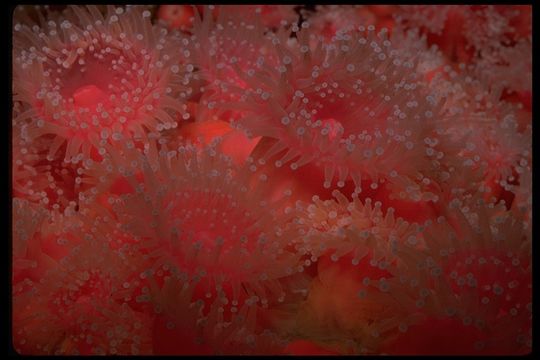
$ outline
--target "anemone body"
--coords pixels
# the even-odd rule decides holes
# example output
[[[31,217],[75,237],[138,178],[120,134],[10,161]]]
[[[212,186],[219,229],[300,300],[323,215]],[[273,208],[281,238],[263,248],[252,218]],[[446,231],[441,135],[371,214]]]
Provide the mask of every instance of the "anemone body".
[[[196,282],[190,301],[203,301],[205,316],[219,310],[220,321],[230,322],[241,314],[241,318],[255,316],[257,307],[265,308],[274,303],[284,301],[285,291],[280,280],[303,270],[299,255],[292,251],[294,231],[289,228],[293,211],[286,204],[291,192],[285,191],[273,197],[268,197],[267,189],[262,186],[268,179],[264,173],[248,162],[243,166],[235,166],[227,156],[217,153],[215,145],[200,149],[193,146],[185,146],[169,152],[164,145],[153,165],[144,154],[133,148],[119,152],[97,165],[105,174],[96,185],[97,193],[106,192],[106,203],[101,207],[122,224],[122,229],[135,238],[149,262],[145,277],[155,280],[155,291],[159,293],[169,276]],[[221,323],[214,317],[209,327]],[[248,331],[253,332],[258,329],[246,325]],[[148,301],[155,304],[153,295]],[[260,212],[266,208],[265,216]]]
[[[48,257],[47,267],[42,269],[42,275],[35,281],[25,278],[26,286],[14,298],[14,312],[13,316],[15,349],[26,354],[53,354],[57,355],[76,354],[88,355],[95,354],[133,354],[150,353],[149,316],[135,311],[127,304],[126,300],[137,282],[136,277],[138,260],[126,253],[110,251],[108,244],[93,237],[90,229],[84,234],[80,228],[70,231],[71,235],[80,239],[78,244],[71,247],[67,254],[58,260]],[[59,246],[66,246],[67,241],[58,243]]]
[[[293,170],[313,161],[325,173],[324,186],[329,188],[335,183],[342,188],[348,179],[354,181],[356,192],[361,192],[361,178],[371,179],[374,189],[381,178],[399,185],[410,198],[430,197],[429,191],[421,190],[415,182],[417,177],[430,171],[431,163],[420,140],[432,132],[427,118],[438,115],[438,109],[428,93],[424,94],[412,68],[412,62],[399,58],[388,40],[384,31],[376,35],[373,28],[338,34],[329,45],[319,42],[313,46],[309,45],[308,23],[301,29],[292,27],[298,41],[288,41],[286,32],[271,37],[279,63],[273,67],[254,66],[241,75],[246,84],[243,91],[231,87],[215,105],[244,112],[245,116],[235,122],[250,136],[267,136],[278,140],[261,159],[261,163],[271,160],[279,167],[289,164]],[[407,164],[417,164],[414,172]]]
[[[202,355],[345,354],[512,355],[529,353],[532,345],[532,211],[531,14],[529,6],[315,6],[270,5],[52,6],[16,7],[13,32],[12,170],[12,345],[23,355]]]
[[[399,276],[399,280],[390,284],[390,289],[395,286],[401,290],[389,290],[395,294],[399,291],[401,302],[410,304],[410,312],[421,316],[413,323],[422,328],[432,327],[437,336],[442,336],[447,326],[459,328],[465,326],[459,337],[459,346],[454,349],[455,354],[518,354],[528,352],[527,348],[531,343],[531,274],[529,269],[531,261],[529,228],[525,227],[501,204],[495,206],[477,198],[473,200],[451,202],[453,207],[425,230],[422,237],[424,251],[411,250],[406,243],[397,250],[398,264],[390,272]],[[411,351],[418,352],[447,353],[443,348],[420,348],[428,344],[426,338],[421,339],[418,332],[413,332],[415,327],[410,327],[411,334],[390,336],[388,342],[396,341],[393,348],[396,353]]]
[[[28,111],[20,117],[32,120],[23,129],[24,136],[31,140],[43,135],[54,135],[50,148],[50,155],[54,154],[62,144],[67,143],[63,156],[66,160],[88,158],[92,149],[101,149],[101,141],[109,142],[113,139],[140,137],[144,138],[147,132],[177,126],[176,115],[185,113],[182,99],[190,94],[189,73],[171,50],[172,40],[167,39],[167,31],[153,26],[150,21],[150,12],[137,7],[119,8],[109,7],[105,17],[94,5],[86,8],[71,7],[56,18],[46,21],[42,16],[40,23],[32,26],[24,22],[14,24],[14,96],[31,107]]]

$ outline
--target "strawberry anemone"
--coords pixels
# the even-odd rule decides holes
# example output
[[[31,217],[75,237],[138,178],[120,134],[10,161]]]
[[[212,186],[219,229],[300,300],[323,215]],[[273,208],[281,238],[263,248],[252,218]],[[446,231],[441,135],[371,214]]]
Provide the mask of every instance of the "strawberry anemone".
[[[292,223],[293,209],[288,205],[291,192],[286,190],[279,194],[270,194],[273,190],[265,187],[269,177],[249,159],[244,166],[234,166],[230,158],[217,152],[213,144],[202,149],[188,145],[169,151],[165,144],[159,151],[157,164],[150,162],[148,157],[136,149],[127,147],[121,151],[111,151],[101,164],[95,164],[104,173],[96,187],[96,193],[106,193],[106,202],[115,219],[122,224],[122,230],[130,234],[140,245],[150,264],[142,275],[153,284],[150,293],[141,300],[163,309],[156,300],[167,279],[195,282],[190,301],[203,303],[205,316],[216,310],[219,314],[218,322],[207,325],[213,327],[221,323],[231,322],[239,316],[243,319],[256,316],[257,307],[265,307],[285,300],[286,291],[280,280],[303,270],[300,255],[294,252],[292,236],[297,236]],[[247,331],[256,332],[255,328],[248,326]],[[105,189],[117,188],[112,192]]]
[[[399,244],[407,242],[418,247],[422,246],[418,238],[422,229],[418,224],[411,224],[400,218],[393,217],[395,210],[390,207],[383,213],[380,202],[372,203],[370,197],[362,201],[355,195],[352,201],[335,189],[334,194],[335,199],[322,201],[315,195],[311,204],[298,203],[298,214],[297,221],[300,225],[301,241],[297,246],[300,252],[311,255],[311,261],[317,261],[317,275],[312,284],[306,303],[299,312],[295,329],[300,335],[300,339],[308,339],[319,346],[328,347],[340,353],[377,353],[380,344],[385,338],[386,333],[412,322],[408,314],[400,309],[389,289],[389,280],[395,276],[387,270],[397,261],[395,250]]]
[[[488,187],[487,195],[511,200],[511,191],[515,184],[519,183],[519,177],[528,171],[532,160],[531,147],[532,136],[531,129],[532,117],[530,113],[521,110],[520,106],[501,100],[501,87],[490,87],[483,82],[473,78],[466,70],[459,75],[455,74],[451,79],[441,79],[433,84],[440,96],[444,96],[447,100],[444,110],[445,115],[437,119],[437,126],[444,135],[439,138],[443,141],[439,146],[444,153],[454,153],[452,157],[441,160],[449,171],[447,185],[454,188],[461,187],[471,192]]]
[[[277,140],[258,161],[262,164],[275,157],[274,163],[278,168],[287,164],[294,170],[313,162],[324,174],[324,188],[330,188],[334,183],[343,188],[348,180],[354,182],[355,192],[360,193],[362,179],[371,179],[371,188],[377,188],[380,179],[385,179],[406,191],[407,197],[417,200],[433,200],[434,194],[415,183],[417,177],[432,170],[432,163],[426,155],[424,137],[432,133],[429,118],[437,115],[442,104],[435,104],[434,98],[428,95],[417,80],[410,59],[401,59],[392,48],[385,30],[376,35],[373,27],[339,35],[329,45],[319,42],[310,48],[308,31],[310,23],[304,22],[301,29],[292,29],[298,40],[289,41],[287,33],[271,35],[273,50],[281,62],[274,67],[255,63],[249,71],[236,71],[246,85],[240,88],[231,86],[213,106],[239,111],[245,114],[234,123],[249,136],[264,136]]]
[[[12,178],[14,195],[45,207],[49,210],[61,213],[68,211],[74,211],[79,208],[79,193],[85,190],[85,185],[82,181],[83,165],[66,162],[58,154],[51,156],[47,154],[48,148],[51,138],[47,136],[41,138],[34,142],[22,141],[14,147],[14,157]]]
[[[94,6],[87,7],[70,7],[60,14],[48,20],[41,14],[39,24],[32,25],[31,20],[14,24],[14,37],[13,62],[15,99],[29,105],[29,109],[18,116],[30,120],[24,127],[23,133],[30,141],[44,135],[51,135],[50,154],[54,154],[66,142],[66,148],[62,155],[67,160],[80,159],[79,154],[89,159],[92,149],[102,151],[101,140],[109,142],[113,139],[140,137],[145,138],[147,131],[167,129],[178,125],[174,114],[185,114],[184,100],[192,91],[188,84],[192,75],[175,55],[174,46],[179,44],[167,32],[152,25],[150,21],[150,11],[137,7],[109,7],[105,16]]]
[[[33,273],[33,269],[38,268],[38,262],[41,252],[39,248],[35,246],[35,238],[39,236],[42,224],[48,218],[49,214],[42,206],[31,204],[27,199],[14,198],[12,204],[13,209],[12,226],[14,230],[13,233],[12,244],[13,248],[12,253],[12,282],[14,287],[13,292],[16,293],[21,290],[17,286],[23,281],[28,278],[39,279],[37,275]],[[25,286],[21,284],[21,289]]]
[[[296,220],[301,226],[298,230],[302,235],[301,242],[298,247],[311,255],[313,261],[327,252],[332,260],[337,261],[343,256],[347,255],[351,257],[351,263],[356,266],[364,257],[369,255],[373,263],[384,267],[388,266],[390,250],[399,243],[407,241],[415,241],[421,228],[416,223],[412,224],[400,218],[396,219],[394,215],[395,211],[392,207],[386,208],[386,215],[381,209],[382,203],[378,201],[373,204],[371,198],[366,198],[363,202],[355,195],[352,201],[338,191],[334,190],[334,199],[322,201],[318,196],[313,196],[312,203],[297,203],[298,216]]]
[[[12,156],[11,178],[12,182],[12,189],[14,197],[27,200],[32,203],[40,205],[52,212],[63,214],[76,211],[82,205],[79,199],[79,194],[86,189],[86,185],[82,181],[82,173],[85,168],[83,163],[79,163],[80,157],[67,161],[58,153],[50,148],[54,136],[50,135],[41,136],[33,141],[24,138],[22,129],[30,122],[20,117],[26,107],[16,102],[13,107]],[[63,145],[60,152],[64,152],[66,147]]]
[[[281,4],[283,5],[260,5],[242,6],[241,8],[248,11],[254,11],[260,15],[262,24],[268,29],[276,30],[283,26],[294,24],[298,23],[298,15],[295,10],[295,5]]]
[[[401,306],[418,315],[417,320],[404,331],[388,337],[382,351],[395,354],[412,353],[449,354],[523,354],[530,351],[531,341],[532,282],[531,275],[531,229],[500,204],[486,203],[478,196],[467,200],[453,200],[444,214],[426,228],[422,235],[423,250],[412,249],[405,242],[395,250],[399,261],[388,271],[399,276],[399,284],[396,280],[390,285],[400,287]],[[449,330],[453,331],[454,347],[451,351],[445,345]],[[422,329],[432,334],[426,337]]]
[[[510,92],[525,95],[530,92],[532,81],[532,48],[531,44],[532,16],[531,6],[513,5],[427,6],[402,6],[398,21],[407,28],[415,28],[427,35],[429,44],[436,44],[450,61],[456,64],[463,63],[473,65],[477,76],[490,84],[502,84]]]
[[[134,286],[132,280],[140,270],[136,267],[143,261],[134,253],[112,251],[106,241],[94,236],[95,228],[73,227],[69,233],[72,237],[78,239],[78,243],[71,246],[67,254],[56,259],[49,257],[38,280],[33,281],[27,277],[18,287],[14,288],[13,307],[13,329],[15,349],[23,354],[53,354],[57,355],[76,354],[86,355],[97,354],[150,354],[150,316],[133,310],[125,300]],[[59,241],[58,246],[65,245],[66,241]]]
[[[196,6],[200,13],[204,13],[204,16],[211,15],[214,20],[217,20],[222,12],[230,14],[236,13],[239,16],[247,18],[253,16],[253,14],[258,14],[261,23],[265,28],[267,30],[274,31],[283,26],[294,24],[298,21],[298,16],[295,9],[298,6],[292,5],[253,5],[248,4],[240,6],[234,5],[220,5],[218,6],[212,5],[205,7],[201,5]]]
[[[216,102],[229,87],[245,87],[245,81],[237,74],[237,70],[244,72],[249,70],[257,64],[276,64],[277,59],[269,58],[271,45],[265,35],[265,29],[262,23],[261,15],[254,7],[222,6],[216,8],[209,6],[195,12],[194,22],[191,37],[182,40],[185,47],[183,54],[188,61],[192,63],[202,81],[201,86],[203,90],[199,108],[195,117],[197,121],[216,120],[224,120],[233,123],[241,116],[237,112],[215,106]],[[237,21],[237,15],[241,11],[244,15],[242,23]],[[218,13],[214,16],[209,15],[214,9]]]

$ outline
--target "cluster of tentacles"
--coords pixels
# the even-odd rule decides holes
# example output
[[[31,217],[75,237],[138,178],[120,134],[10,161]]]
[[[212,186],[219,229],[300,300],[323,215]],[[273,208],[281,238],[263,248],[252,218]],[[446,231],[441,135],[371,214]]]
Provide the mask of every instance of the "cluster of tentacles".
[[[12,345],[21,354],[213,355],[218,354],[527,354],[532,347],[532,116],[531,112],[532,62],[531,8],[526,6],[351,6],[233,5],[211,6],[166,5],[158,6],[18,6],[13,14],[12,91]]]

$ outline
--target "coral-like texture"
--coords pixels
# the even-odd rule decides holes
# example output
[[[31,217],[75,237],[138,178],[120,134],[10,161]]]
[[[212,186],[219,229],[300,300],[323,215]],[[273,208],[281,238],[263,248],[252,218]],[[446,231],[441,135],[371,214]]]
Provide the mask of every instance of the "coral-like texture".
[[[181,5],[153,6],[18,6],[13,14],[11,145],[12,215],[12,348],[23,355],[514,355],[532,352],[532,8],[524,5],[298,5]]]

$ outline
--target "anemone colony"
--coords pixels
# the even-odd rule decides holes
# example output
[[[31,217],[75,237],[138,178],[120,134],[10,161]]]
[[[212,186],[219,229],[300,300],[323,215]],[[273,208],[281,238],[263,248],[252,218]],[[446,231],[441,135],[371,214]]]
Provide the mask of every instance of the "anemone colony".
[[[531,8],[526,6],[297,6],[282,5],[204,6],[168,5],[160,6],[16,7],[13,17],[12,176],[12,337],[14,350],[24,354],[525,354],[531,350],[532,288]]]

